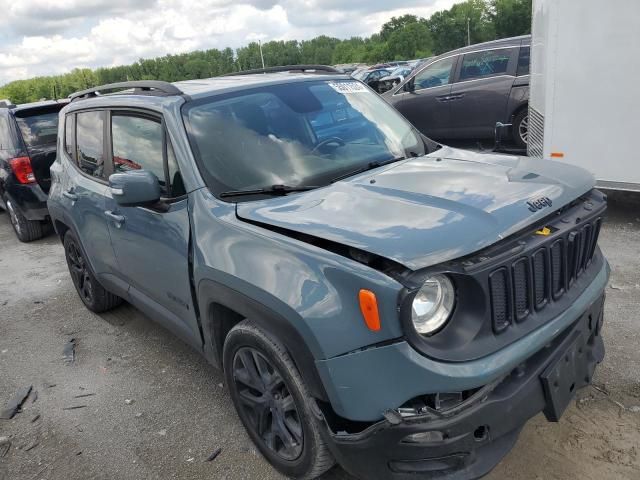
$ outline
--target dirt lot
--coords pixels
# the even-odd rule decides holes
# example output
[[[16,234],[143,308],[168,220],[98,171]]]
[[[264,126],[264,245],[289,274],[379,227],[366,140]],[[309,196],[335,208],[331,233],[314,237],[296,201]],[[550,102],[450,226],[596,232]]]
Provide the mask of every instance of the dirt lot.
[[[17,242],[5,214],[0,212],[0,411],[19,387],[33,385],[34,392],[23,406],[23,411],[10,421],[0,420],[0,436],[10,437],[11,447],[3,458],[0,445],[0,480],[36,479],[213,479],[280,478],[254,449],[236,416],[219,373],[211,368],[199,355],[128,305],[106,315],[97,316],[86,311],[72,287],[59,241],[54,235],[29,245]],[[609,219],[600,242],[613,268],[606,310],[605,340],[608,356],[595,377],[596,386],[582,390],[559,424],[549,424],[540,415],[526,426],[515,448],[488,478],[498,479],[640,479],[640,325],[638,321],[640,298],[640,198],[620,197],[612,201]],[[63,360],[63,347],[72,338],[77,339],[76,358],[72,364]],[[350,478],[337,467],[325,476],[325,480]],[[219,457],[211,462],[204,461],[215,448],[223,448]]]

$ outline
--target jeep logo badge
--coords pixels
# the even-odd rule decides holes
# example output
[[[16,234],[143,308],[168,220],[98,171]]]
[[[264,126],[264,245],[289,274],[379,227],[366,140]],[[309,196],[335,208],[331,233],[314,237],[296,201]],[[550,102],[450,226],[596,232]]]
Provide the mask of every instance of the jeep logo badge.
[[[540,198],[526,202],[529,210],[532,212],[535,212],[545,207],[552,207],[552,200],[547,197],[540,197]]]

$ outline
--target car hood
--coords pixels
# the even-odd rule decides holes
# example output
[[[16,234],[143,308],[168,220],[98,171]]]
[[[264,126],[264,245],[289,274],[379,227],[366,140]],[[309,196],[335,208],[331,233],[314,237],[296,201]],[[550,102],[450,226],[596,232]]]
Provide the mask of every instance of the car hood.
[[[502,239],[543,218],[593,188],[595,184],[593,176],[584,170],[558,162],[496,154],[482,154],[446,147],[428,155],[391,164],[318,189],[276,198],[237,204],[237,215],[241,219],[282,228],[354,247],[392,260],[412,269],[419,269],[470,254]],[[540,199],[550,199],[553,206],[539,204],[539,210],[527,204]]]

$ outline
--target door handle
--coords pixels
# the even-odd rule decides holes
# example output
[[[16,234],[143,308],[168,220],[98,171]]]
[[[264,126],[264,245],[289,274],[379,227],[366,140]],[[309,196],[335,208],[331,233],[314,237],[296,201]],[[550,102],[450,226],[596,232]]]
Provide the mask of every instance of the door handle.
[[[73,194],[73,190],[69,190],[67,191],[63,191],[63,196],[73,201],[75,201],[79,198],[78,197],[74,192]]]
[[[455,100],[462,99],[464,96],[464,94],[457,94],[449,97],[450,100]]]
[[[437,100],[441,102],[445,102],[449,101],[454,97],[448,96],[450,95],[446,95],[444,96],[440,96],[436,97]]]
[[[104,213],[106,217],[107,217],[114,222],[114,223],[117,228],[121,228],[125,221],[125,217],[121,215],[119,215],[111,211],[105,211]]]

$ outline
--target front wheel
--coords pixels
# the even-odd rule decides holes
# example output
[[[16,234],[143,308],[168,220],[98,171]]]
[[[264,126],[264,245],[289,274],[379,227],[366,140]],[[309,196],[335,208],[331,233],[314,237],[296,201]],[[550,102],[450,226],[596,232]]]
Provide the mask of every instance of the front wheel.
[[[528,110],[524,109],[517,114],[514,118],[512,125],[512,131],[513,139],[518,148],[525,149],[527,148],[528,134],[528,125],[529,123]]]
[[[297,479],[311,479],[319,476],[334,464],[334,460],[320,434],[321,425],[311,411],[311,396],[289,355],[282,345],[249,320],[243,320],[229,332],[224,345],[223,358],[225,377],[235,408],[250,437],[268,461],[282,474]]]

